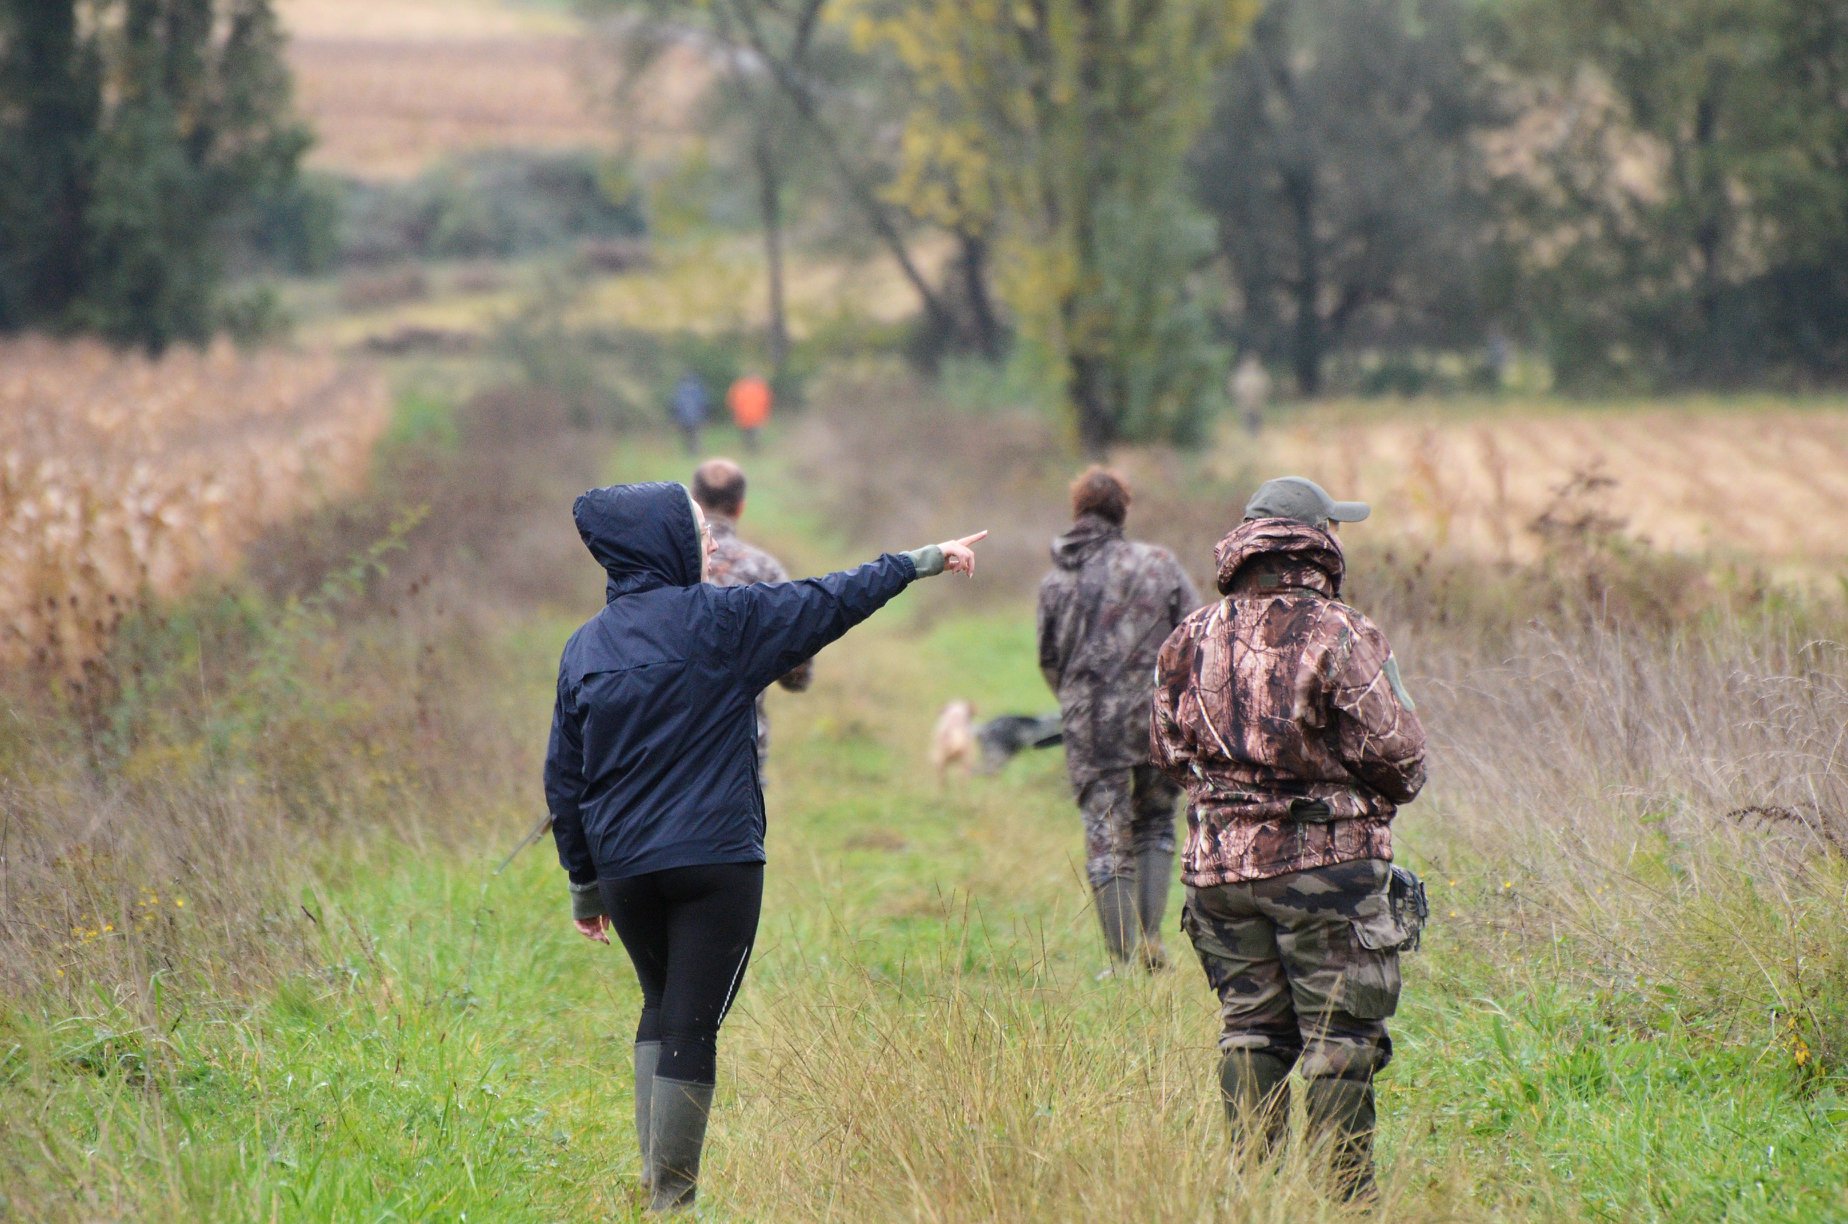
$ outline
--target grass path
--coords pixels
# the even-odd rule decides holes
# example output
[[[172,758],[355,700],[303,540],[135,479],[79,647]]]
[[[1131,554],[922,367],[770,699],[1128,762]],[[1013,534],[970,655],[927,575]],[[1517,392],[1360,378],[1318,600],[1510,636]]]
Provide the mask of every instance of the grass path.
[[[926,731],[943,699],[969,696],[988,714],[1045,707],[1024,610],[928,618],[902,600],[822,658],[812,693],[773,696],[770,870],[762,939],[725,1037],[703,1212],[712,1219],[1345,1219],[1301,1187],[1295,1167],[1246,1185],[1226,1177],[1215,1094],[1212,1002],[1187,958],[1159,979],[1095,983],[1100,944],[1081,884],[1079,832],[1053,755],[1017,762],[1003,777],[940,789],[922,765]],[[440,826],[332,855],[298,905],[320,939],[319,968],[245,1008],[222,1004],[173,983],[139,1012],[100,998],[91,1016],[6,1016],[0,1027],[0,1095],[8,1150],[100,1219],[537,1221],[629,1218],[635,1171],[626,1060],[639,995],[621,954],[571,934],[561,874],[544,844],[497,878],[490,872],[529,815],[507,811],[501,837],[448,844]],[[1451,865],[1457,877],[1432,879],[1439,921],[1408,971],[1394,1066],[1383,1082],[1381,1143],[1390,1219],[1799,1220],[1846,1218],[1842,1099],[1746,1044],[1717,1044],[1669,1009],[1649,1028],[1617,1028],[1565,961],[1501,958],[1479,932],[1515,921],[1497,864]],[[800,569],[845,559],[840,541],[768,480],[752,523]],[[573,621],[553,609],[518,627],[516,648],[531,655],[532,736],[543,726],[553,655]],[[1416,807],[1406,817],[1409,844],[1441,849],[1442,823]],[[621,478],[678,473],[678,462],[650,454],[618,463]]]

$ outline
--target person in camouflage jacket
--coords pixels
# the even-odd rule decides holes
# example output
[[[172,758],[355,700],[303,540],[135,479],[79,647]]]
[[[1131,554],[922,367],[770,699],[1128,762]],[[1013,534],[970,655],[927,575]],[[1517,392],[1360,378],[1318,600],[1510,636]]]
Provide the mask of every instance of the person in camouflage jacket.
[[[746,478],[738,465],[728,459],[711,459],[698,466],[691,487],[692,494],[706,514],[713,545],[708,582],[721,587],[789,581],[789,574],[773,555],[738,538],[736,524],[744,509]],[[756,699],[756,751],[760,773],[767,763],[769,736],[766,696],[761,692]],[[804,661],[775,682],[789,692],[805,692],[813,678],[813,659]]]
[[[1340,597],[1345,565],[1333,523],[1366,517],[1365,505],[1336,502],[1311,481],[1287,478],[1262,485],[1243,521],[1217,548],[1219,602],[1194,612],[1174,632],[1159,651],[1151,730],[1151,760],[1189,792],[1189,831],[1181,870],[1188,891],[1182,921],[1222,1006],[1221,1081],[1234,1136],[1245,1150],[1267,1151],[1282,1138],[1288,1120],[1288,1075],[1294,1066],[1304,1075],[1311,1128],[1329,1137],[1336,1180],[1347,1194],[1371,1194],[1372,1077],[1392,1055],[1385,1020],[1395,1011],[1400,987],[1397,951],[1407,938],[1388,902],[1393,816],[1425,783],[1425,735],[1384,634]]]
[[[1038,645],[1041,670],[1060,701],[1067,768],[1085,824],[1087,870],[1113,968],[1139,959],[1149,969],[1165,964],[1159,933],[1171,883],[1178,788],[1150,765],[1147,721],[1155,656],[1161,643],[1199,599],[1183,568],[1165,548],[1124,539],[1123,529],[1131,494],[1118,476],[1102,468],[1091,468],[1072,487],[1075,524],[1051,546],[1055,568],[1041,583],[1038,606]]]

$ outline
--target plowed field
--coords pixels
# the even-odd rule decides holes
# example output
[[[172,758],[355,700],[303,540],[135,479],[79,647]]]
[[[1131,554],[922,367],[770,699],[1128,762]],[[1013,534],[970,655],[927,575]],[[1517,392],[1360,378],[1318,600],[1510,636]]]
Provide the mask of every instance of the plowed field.
[[[1282,415],[1255,449],[1260,468],[1300,472],[1319,480],[1339,495],[1370,499],[1381,527],[1400,527],[1433,543],[1512,560],[1530,559],[1539,543],[1531,524],[1550,509],[1597,513],[1660,549],[1758,560],[1776,572],[1812,574],[1841,566],[1848,554],[1848,405],[1739,404],[1567,409],[1526,404],[1480,413],[1335,406]],[[1255,454],[1242,440],[1227,450],[1228,459],[1245,460]],[[1560,495],[1569,485],[1576,489],[1565,507]]]
[[[281,0],[299,107],[318,135],[309,163],[319,168],[371,179],[409,178],[443,157],[483,148],[576,148],[609,144],[616,129],[607,80],[610,55],[600,53],[565,6],[521,8],[485,0]],[[670,127],[689,107],[703,77],[692,61],[652,77],[644,98],[643,127]],[[631,114],[622,127],[633,135],[637,117]]]

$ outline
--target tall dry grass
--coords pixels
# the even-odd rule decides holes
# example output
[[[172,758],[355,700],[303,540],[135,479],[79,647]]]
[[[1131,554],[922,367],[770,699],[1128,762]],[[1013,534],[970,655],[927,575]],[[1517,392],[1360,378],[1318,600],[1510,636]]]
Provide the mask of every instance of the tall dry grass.
[[[157,360],[115,352],[100,344],[31,338],[0,345],[0,636],[0,664],[31,663],[74,679],[101,655],[122,618],[146,597],[173,597],[203,576],[232,569],[246,546],[269,527],[362,486],[391,405],[378,377],[327,358],[275,352],[247,356],[229,347],[175,352]]]
[[[1559,976],[1609,991],[1611,1016],[1645,1027],[1668,1006],[1681,1022],[1712,1029],[1716,1040],[1752,1044],[1807,1071],[1839,1070],[1848,1051],[1848,946],[1841,919],[1848,896],[1848,625],[1838,608],[1820,615],[1712,616],[1669,630],[1591,622],[1529,626],[1493,655],[1451,631],[1404,635],[1433,739],[1432,786],[1407,823],[1404,849],[1434,877],[1472,880],[1461,892],[1491,918],[1459,928],[1455,936],[1496,958],[1555,957]]]

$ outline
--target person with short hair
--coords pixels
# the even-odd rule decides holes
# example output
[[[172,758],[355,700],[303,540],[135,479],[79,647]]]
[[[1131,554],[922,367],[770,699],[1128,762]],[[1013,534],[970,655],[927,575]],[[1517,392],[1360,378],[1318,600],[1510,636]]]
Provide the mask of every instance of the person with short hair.
[[[1425,734],[1384,633],[1341,598],[1345,564],[1336,525],[1368,517],[1365,503],[1337,501],[1307,478],[1288,477],[1263,483],[1246,506],[1245,520],[1216,547],[1218,601],[1189,615],[1160,649],[1150,732],[1153,762],[1189,791],[1189,831],[1181,866],[1186,895],[1182,924],[1222,1005],[1220,1082],[1235,1143],[1245,1153],[1267,1154],[1287,1135],[1291,1069],[1304,1076],[1310,1136],[1328,1144],[1337,1188],[1350,1197],[1372,1194],[1373,1079],[1393,1053],[1385,1022],[1396,1010],[1401,983],[1397,952],[1413,938],[1391,902],[1392,819],[1425,784]]]
[[[743,470],[731,459],[715,458],[700,464],[694,473],[691,489],[693,498],[705,512],[713,543],[708,582],[723,587],[789,581],[789,574],[773,555],[738,538],[736,524],[744,513],[747,482]],[[766,693],[759,693],[756,704],[756,752],[760,772],[767,766],[769,736]],[[811,685],[814,661],[808,658],[777,679],[776,683],[788,692],[803,692]]]
[[[1125,539],[1124,526],[1131,500],[1129,488],[1117,473],[1094,465],[1070,486],[1075,523],[1051,545],[1054,568],[1041,583],[1038,600],[1038,653],[1043,676],[1059,698],[1068,775],[1083,817],[1086,836],[1086,869],[1113,974],[1133,963],[1152,970],[1166,965],[1159,932],[1172,880],[1175,808],[1180,789],[1150,764],[1147,722],[1155,658],[1163,640],[1199,601],[1192,582],[1168,549]]]
[[[801,581],[720,588],[704,581],[714,544],[702,511],[682,484],[652,483],[591,489],[572,508],[580,537],[607,575],[606,605],[569,638],[561,657],[544,779],[556,848],[569,879],[574,927],[586,938],[607,944],[612,926],[632,962],[644,996],[634,1046],[635,1114],[644,1183],[658,1212],[693,1203],[716,1074],[716,1036],[746,971],[761,910],[766,814],[752,748],[754,699],[767,685],[865,619],[918,579],[944,572],[974,573],[973,547],[986,533],[881,557],[853,570]]]

